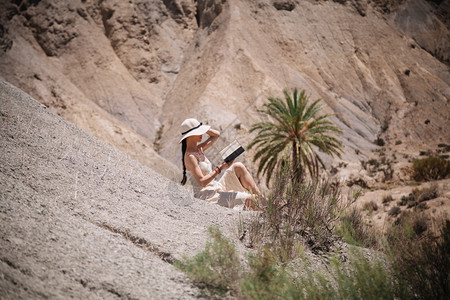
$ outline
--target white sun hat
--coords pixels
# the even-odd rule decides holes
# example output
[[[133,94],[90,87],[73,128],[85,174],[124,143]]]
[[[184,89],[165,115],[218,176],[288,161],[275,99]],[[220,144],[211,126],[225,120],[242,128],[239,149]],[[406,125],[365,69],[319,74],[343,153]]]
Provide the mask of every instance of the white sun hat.
[[[211,127],[207,125],[204,125],[196,119],[192,118],[187,119],[182,122],[181,126],[181,131],[182,137],[180,141],[178,142],[180,143],[185,139],[190,136],[197,135],[202,135],[206,133]]]

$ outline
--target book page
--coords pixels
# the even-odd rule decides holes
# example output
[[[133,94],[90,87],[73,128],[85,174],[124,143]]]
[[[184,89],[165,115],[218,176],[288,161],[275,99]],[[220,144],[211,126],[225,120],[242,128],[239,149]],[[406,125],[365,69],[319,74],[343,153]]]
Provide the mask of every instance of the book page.
[[[233,159],[245,151],[238,141],[236,140],[234,140],[231,144],[226,147],[221,151],[220,150],[220,154],[222,158],[223,159],[228,162],[228,161]]]

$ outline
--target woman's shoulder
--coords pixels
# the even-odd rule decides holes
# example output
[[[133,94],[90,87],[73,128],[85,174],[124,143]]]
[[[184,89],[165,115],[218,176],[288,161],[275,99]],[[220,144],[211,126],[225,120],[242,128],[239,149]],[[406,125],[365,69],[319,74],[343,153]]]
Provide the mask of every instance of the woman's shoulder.
[[[202,160],[203,155],[204,156],[203,150],[200,146],[197,151],[186,152],[186,157],[192,156],[198,159],[198,160]]]
[[[192,157],[194,157],[195,159],[196,156],[195,152],[186,152],[185,154],[185,158]]]
[[[185,160],[187,160],[193,162],[198,162],[199,158],[198,159],[198,154],[194,152],[186,152],[185,155]]]

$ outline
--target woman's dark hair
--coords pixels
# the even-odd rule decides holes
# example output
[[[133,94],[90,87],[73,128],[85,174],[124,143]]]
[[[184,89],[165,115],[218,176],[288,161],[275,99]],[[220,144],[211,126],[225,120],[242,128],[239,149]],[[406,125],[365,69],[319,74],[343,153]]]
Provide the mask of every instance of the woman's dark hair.
[[[185,138],[182,142],[182,155],[183,173],[183,178],[181,182],[182,185],[185,185],[187,179],[186,174],[186,168],[184,158],[187,146],[187,143]]]

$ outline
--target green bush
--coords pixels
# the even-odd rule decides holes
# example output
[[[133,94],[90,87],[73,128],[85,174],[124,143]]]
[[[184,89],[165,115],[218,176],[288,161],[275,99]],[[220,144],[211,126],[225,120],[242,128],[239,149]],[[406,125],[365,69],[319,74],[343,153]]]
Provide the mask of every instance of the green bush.
[[[228,291],[236,289],[236,282],[239,277],[240,267],[240,263],[238,255],[232,242],[222,235],[218,228],[210,227],[209,232],[212,240],[208,241],[204,250],[192,258],[185,258],[181,261],[176,262],[175,266],[186,273],[191,280],[200,287],[206,287],[208,292],[212,295],[223,295]]]
[[[197,286],[206,288],[209,297],[222,296],[227,292],[231,292],[230,296],[242,299],[445,299],[449,292],[450,250],[450,223],[448,220],[440,238],[417,243],[417,239],[414,239],[414,232],[406,234],[401,230],[398,235],[390,235],[393,267],[386,267],[387,263],[374,258],[368,259],[356,250],[352,251],[345,261],[335,257],[325,259],[327,273],[322,273],[315,262],[308,259],[300,251],[297,260],[288,264],[281,262],[268,247],[262,248],[255,255],[248,255],[248,266],[244,269],[239,260],[235,248],[229,240],[223,237],[217,229],[210,229],[211,239],[206,245],[205,250],[192,258],[176,263],[177,267],[186,272]],[[395,228],[402,229],[407,227],[405,221]],[[397,240],[391,238],[395,236]]]
[[[370,261],[362,256],[361,254],[355,253],[347,267],[335,259],[333,265],[335,273],[334,277],[337,284],[337,288],[331,288],[331,296],[327,299],[402,299],[406,298],[406,291],[403,287],[399,285],[392,275],[387,270],[379,260]],[[312,297],[308,297],[305,299],[312,299]]]
[[[277,297],[280,299],[288,299],[287,292],[292,289],[292,278],[289,277],[282,265],[279,265],[277,260],[271,251],[264,249],[257,253],[257,255],[251,255],[248,257],[249,261],[249,268],[243,277],[240,286],[241,294],[247,299],[276,299]]]
[[[413,168],[413,179],[417,181],[424,181],[442,179],[447,178],[450,174],[450,161],[439,157],[430,156],[430,157],[423,159],[414,160],[412,168]]]
[[[376,248],[378,244],[377,240],[377,236],[375,230],[364,222],[361,211],[354,207],[340,217],[340,224],[337,228],[336,233],[347,243],[353,245],[372,248]]]
[[[245,274],[241,286],[241,292],[245,299],[372,299],[407,299],[406,292],[386,269],[380,261],[376,260],[370,261],[355,251],[346,263],[336,258],[328,259],[329,269],[325,275],[319,271],[303,256],[294,269],[278,263],[273,257],[263,253],[251,258],[249,271]],[[297,269],[301,270],[298,275]]]
[[[404,285],[408,286],[415,299],[447,299],[450,292],[450,221],[446,220],[441,229],[438,237],[430,233],[424,234],[426,223],[423,215],[411,213],[399,218],[400,222],[391,229],[387,236],[389,251],[396,279]]]

